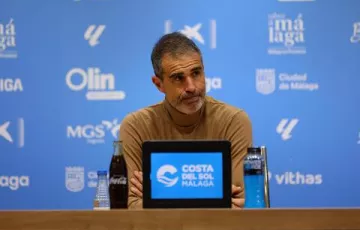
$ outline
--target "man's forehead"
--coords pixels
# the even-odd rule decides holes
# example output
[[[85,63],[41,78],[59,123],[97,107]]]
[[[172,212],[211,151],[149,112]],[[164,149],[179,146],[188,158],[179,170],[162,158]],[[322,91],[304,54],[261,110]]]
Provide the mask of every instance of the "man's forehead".
[[[170,54],[165,54],[162,59],[162,65],[165,71],[166,70],[171,71],[170,69],[171,69],[177,66],[181,66],[185,67],[189,65],[193,66],[191,65],[201,64],[201,57],[198,53],[194,52],[190,52],[192,53],[187,53],[174,55]]]
[[[164,54],[162,59],[163,61],[163,63],[170,62],[168,63],[175,62],[183,61],[196,60],[201,61],[201,56],[196,52],[188,52],[184,53],[168,53]]]

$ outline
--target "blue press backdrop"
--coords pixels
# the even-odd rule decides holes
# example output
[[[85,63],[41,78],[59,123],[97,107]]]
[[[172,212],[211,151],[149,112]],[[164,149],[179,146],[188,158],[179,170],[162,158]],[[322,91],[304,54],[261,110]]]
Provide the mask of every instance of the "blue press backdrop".
[[[130,112],[160,101],[164,98],[151,83],[152,68],[150,60],[151,49],[160,36],[171,31],[181,30],[198,44],[203,53],[209,95],[245,110],[253,121],[254,145],[264,145],[268,147],[269,168],[271,173],[270,192],[273,207],[321,207],[360,206],[360,186],[357,168],[360,161],[360,68],[360,0],[308,0],[304,1],[256,0],[195,1],[135,0],[0,0],[0,209],[91,209],[96,183],[96,170],[108,167],[112,152],[112,141],[116,139],[121,120]]]

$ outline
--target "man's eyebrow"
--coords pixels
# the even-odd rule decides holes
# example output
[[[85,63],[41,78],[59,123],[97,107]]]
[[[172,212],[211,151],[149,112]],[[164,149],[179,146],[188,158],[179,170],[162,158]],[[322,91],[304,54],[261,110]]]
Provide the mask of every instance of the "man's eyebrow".
[[[178,77],[182,77],[184,74],[184,72],[176,72],[172,74],[168,77],[171,79]],[[193,68],[192,67],[191,72],[200,71],[203,69],[201,66],[197,66]]]
[[[168,77],[172,79],[173,78],[180,77],[184,75],[184,73],[182,72],[176,72],[172,74]]]
[[[203,68],[200,66],[196,66],[198,67],[195,67],[191,70],[194,71],[201,71]]]

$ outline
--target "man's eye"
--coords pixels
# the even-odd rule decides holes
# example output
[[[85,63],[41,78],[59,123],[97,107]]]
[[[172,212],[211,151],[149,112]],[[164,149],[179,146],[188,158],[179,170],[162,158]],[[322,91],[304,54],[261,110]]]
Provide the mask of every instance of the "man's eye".
[[[177,76],[173,78],[175,79],[173,80],[178,81],[180,81],[184,78],[181,76]]]
[[[196,76],[200,75],[200,71],[196,70],[198,71],[194,71],[193,74],[195,76]]]

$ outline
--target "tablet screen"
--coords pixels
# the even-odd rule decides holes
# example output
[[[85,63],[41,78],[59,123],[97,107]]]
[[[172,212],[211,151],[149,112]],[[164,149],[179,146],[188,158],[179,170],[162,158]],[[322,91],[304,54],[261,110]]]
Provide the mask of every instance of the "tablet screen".
[[[204,152],[200,153],[193,152],[195,153],[164,152],[158,153],[154,152],[150,154],[151,162],[150,168],[151,192],[151,199],[223,199],[223,157],[221,152],[215,152],[208,153]]]

